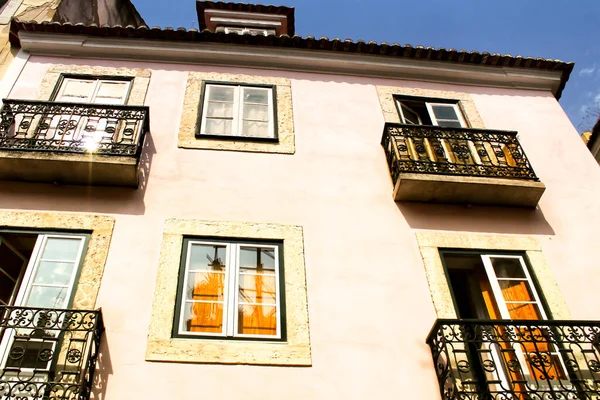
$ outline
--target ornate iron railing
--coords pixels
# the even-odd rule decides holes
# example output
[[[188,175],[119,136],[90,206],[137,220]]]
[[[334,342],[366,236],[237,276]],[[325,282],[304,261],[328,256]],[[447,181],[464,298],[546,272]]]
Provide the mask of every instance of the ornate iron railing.
[[[517,132],[461,128],[385,123],[382,142],[393,181],[396,182],[400,173],[418,173],[522,179],[538,181],[538,179],[517,139]]]
[[[600,322],[574,321],[548,321],[499,320],[489,321],[467,320],[437,320],[427,339],[426,343],[430,346],[443,400],[503,400],[600,399]]]
[[[89,400],[103,327],[101,311],[29,308],[25,307],[0,307],[0,400]]]
[[[149,107],[139,106],[107,105],[5,99],[0,114],[0,149],[56,152],[67,153],[89,153],[106,155],[139,157],[142,148],[144,137],[149,128]]]

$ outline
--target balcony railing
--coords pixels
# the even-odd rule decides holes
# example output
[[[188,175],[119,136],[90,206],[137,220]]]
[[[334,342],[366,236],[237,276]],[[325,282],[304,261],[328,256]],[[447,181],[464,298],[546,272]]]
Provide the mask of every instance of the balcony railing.
[[[0,307],[0,400],[29,400],[33,399],[48,400],[89,400],[91,391],[93,376],[98,354],[98,350],[103,329],[101,311],[50,309],[19,307]]]
[[[401,173],[416,173],[484,177],[518,179],[539,181],[516,137],[516,132],[489,130],[386,123],[384,130],[382,141],[391,175],[395,184]]]
[[[34,151],[67,153],[89,153],[114,156],[128,156],[139,157],[145,135],[149,126],[149,116],[148,107],[136,106],[90,104],[5,99],[0,114],[0,149],[5,150]]]
[[[496,320],[492,321],[462,320],[438,320],[426,340],[431,349],[442,398],[449,400],[501,400],[600,399],[600,322],[574,321],[550,321]]]

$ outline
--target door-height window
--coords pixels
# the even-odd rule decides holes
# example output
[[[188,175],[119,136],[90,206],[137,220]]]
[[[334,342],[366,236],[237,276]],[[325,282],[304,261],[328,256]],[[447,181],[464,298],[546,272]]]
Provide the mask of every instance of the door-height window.
[[[224,84],[215,84],[207,83],[204,88],[202,114],[199,135],[235,136],[271,139],[275,139],[275,121],[273,96],[274,88],[270,87]]]
[[[432,125],[445,127],[466,128],[467,125],[457,102],[444,102],[440,100],[421,100],[417,98],[409,98],[399,97],[395,99],[401,122],[401,123],[415,125]]]
[[[470,343],[472,361],[481,365],[486,375],[491,388],[495,390],[510,390],[526,393],[530,385],[547,388],[567,378],[565,362],[553,340],[553,333],[551,328],[535,321],[547,320],[548,316],[523,255],[472,253],[468,252],[442,251],[441,255],[446,268],[455,303],[457,313],[461,319],[489,320],[496,333],[478,338],[482,341],[475,346],[476,342]],[[493,320],[524,321],[524,323],[494,324]],[[485,370],[485,365],[495,365],[494,370]]]
[[[269,242],[233,242],[188,239],[184,240],[184,252],[178,296],[178,311],[175,323],[175,334],[185,336],[212,336],[250,338],[265,338],[278,339],[282,337],[282,304],[280,283],[281,275],[281,244]]]
[[[77,276],[85,250],[86,236],[75,234],[39,234],[7,232],[0,232],[0,306],[7,307],[5,317],[11,319],[20,316],[22,320],[16,328],[7,330],[0,338],[0,368],[38,371],[48,371],[53,358],[51,357],[58,343],[58,331],[46,328],[62,322],[46,320],[53,311],[70,307]]]

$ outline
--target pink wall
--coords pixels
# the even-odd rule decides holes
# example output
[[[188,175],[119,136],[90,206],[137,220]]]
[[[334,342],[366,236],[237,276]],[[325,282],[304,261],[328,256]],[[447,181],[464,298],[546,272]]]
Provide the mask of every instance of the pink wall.
[[[106,213],[116,217],[116,225],[98,301],[103,310],[106,327],[100,373],[104,386],[96,395],[112,400],[136,398],[145,399],[183,398],[268,399],[356,399],[439,398],[431,357],[424,341],[436,317],[413,229],[426,229],[539,235],[546,256],[575,319],[595,319],[600,315],[600,302],[590,299],[600,285],[600,274],[595,273],[596,227],[600,225],[600,170],[552,95],[538,92],[256,70],[259,75],[291,77],[296,135],[296,155],[286,155],[177,149],[176,141],[187,75],[189,70],[249,73],[239,69],[143,63],[85,60],[84,64],[151,68],[152,76],[146,103],[151,109],[151,134],[147,154],[150,164],[149,179],[140,190],[3,182],[0,188],[0,208],[11,209]],[[164,219],[174,217],[213,220],[233,220],[296,224],[304,227],[313,367],[307,368],[146,363],[144,356]],[[393,203],[392,186],[380,141],[384,122],[375,88],[378,84],[471,92],[487,128],[516,130],[535,170],[548,188],[537,210]],[[37,89],[49,64],[73,64],[73,60],[32,57],[10,96],[14,98],[36,98]]]

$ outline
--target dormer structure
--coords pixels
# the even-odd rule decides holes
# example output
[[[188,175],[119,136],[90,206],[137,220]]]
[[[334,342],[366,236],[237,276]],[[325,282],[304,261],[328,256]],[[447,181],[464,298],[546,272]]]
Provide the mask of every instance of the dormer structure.
[[[217,32],[262,35],[274,35],[279,36],[284,35],[293,36],[295,32],[294,21],[294,8],[292,7],[226,2],[217,2],[197,0],[197,10],[200,30],[208,29],[213,32]]]

